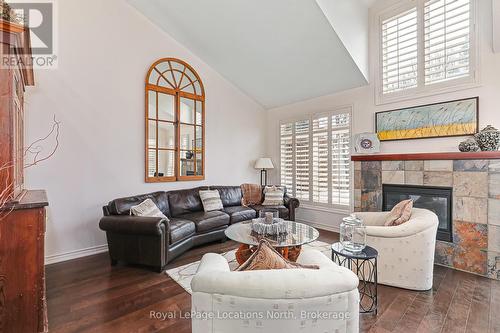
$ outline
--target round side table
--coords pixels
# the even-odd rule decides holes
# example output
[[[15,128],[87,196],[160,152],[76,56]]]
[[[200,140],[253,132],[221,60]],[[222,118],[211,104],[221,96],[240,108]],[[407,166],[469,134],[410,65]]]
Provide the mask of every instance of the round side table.
[[[377,314],[378,301],[377,294],[377,263],[378,251],[370,246],[366,246],[361,252],[357,253],[351,252],[345,249],[339,241],[331,246],[332,252],[332,260],[340,266],[343,266],[351,270],[358,275],[360,282],[358,287],[360,294],[360,313],[373,313]]]

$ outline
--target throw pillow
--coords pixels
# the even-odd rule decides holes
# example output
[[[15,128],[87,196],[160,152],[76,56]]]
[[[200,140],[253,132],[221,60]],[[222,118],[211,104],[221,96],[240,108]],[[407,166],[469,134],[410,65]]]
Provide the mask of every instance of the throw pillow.
[[[261,185],[257,184],[243,184],[239,187],[241,187],[242,193],[242,200],[241,202],[243,206],[256,205],[260,205],[262,202],[262,189]]]
[[[270,244],[267,240],[263,239],[259,242],[258,247],[248,259],[248,260],[235,270],[237,271],[258,270],[283,269],[303,268],[312,269],[319,269],[318,265],[302,265],[297,263],[291,262],[282,257]]]
[[[404,200],[395,205],[389,214],[386,219],[385,226],[395,226],[400,225],[410,220],[412,210],[413,206],[413,200],[409,198],[408,200]]]
[[[148,198],[141,203],[130,208],[130,215],[145,217],[158,217],[163,218],[169,221],[169,220],[160,210],[152,200]]]
[[[274,206],[283,205],[284,203],[284,190],[282,187],[270,186],[266,186],[264,190],[264,201],[262,205]]]
[[[223,205],[221,199],[220,200],[220,195],[218,190],[200,190],[199,193],[204,209],[205,212],[214,211],[223,209]]]

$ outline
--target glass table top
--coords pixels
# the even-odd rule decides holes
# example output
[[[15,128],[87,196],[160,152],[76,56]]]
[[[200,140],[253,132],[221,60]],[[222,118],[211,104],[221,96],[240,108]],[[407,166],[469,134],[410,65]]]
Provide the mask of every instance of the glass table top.
[[[378,255],[378,251],[370,246],[366,246],[361,252],[352,252],[348,250],[346,250],[340,242],[339,242],[332,244],[331,248],[333,252],[340,255],[348,258],[357,259],[372,259],[377,257]]]
[[[319,236],[319,231],[312,227],[304,224],[291,221],[284,221],[287,225],[287,233],[279,236],[259,235],[251,231],[252,221],[250,220],[234,224],[228,227],[225,231],[225,235],[230,239],[243,244],[257,246],[260,240],[264,238],[274,247],[289,247],[302,245],[315,241]]]

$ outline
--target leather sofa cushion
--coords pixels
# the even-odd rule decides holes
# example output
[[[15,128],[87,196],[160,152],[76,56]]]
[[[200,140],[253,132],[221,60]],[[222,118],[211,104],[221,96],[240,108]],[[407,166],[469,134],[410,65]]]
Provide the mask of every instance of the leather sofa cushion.
[[[272,209],[277,209],[279,212],[279,217],[285,219],[285,220],[289,218],[289,212],[288,208],[282,205],[276,206],[271,206],[265,205],[267,206],[259,205],[252,205],[249,207],[257,211],[257,215],[261,210]]]
[[[224,207],[231,206],[240,206],[241,204],[242,196],[242,192],[240,187],[238,186],[210,186],[210,189],[213,190],[217,189],[218,190]]]
[[[188,220],[176,218],[172,218],[169,222],[170,228],[170,244],[174,244],[187,238],[195,234],[196,230],[196,227],[194,222]]]
[[[115,199],[108,204],[108,208],[111,215],[130,215],[130,208],[141,203],[147,199],[151,199],[160,210],[164,214],[168,217],[170,217],[169,203],[168,201],[166,192],[160,191],[156,192],[134,196]]]
[[[197,233],[201,233],[209,231],[225,226],[229,225],[230,221],[230,216],[222,211],[213,211],[207,212],[201,211],[187,214],[183,214],[180,218],[192,221],[195,223]]]
[[[203,207],[201,199],[199,195],[199,191],[209,189],[206,187],[199,187],[191,189],[170,191],[168,193],[168,198],[169,204],[171,211],[172,217],[178,217],[184,214],[195,212],[203,211]]]
[[[232,224],[256,218],[257,214],[257,212],[253,209],[248,207],[240,206],[233,206],[229,207],[225,207],[224,210],[230,217],[230,223]]]

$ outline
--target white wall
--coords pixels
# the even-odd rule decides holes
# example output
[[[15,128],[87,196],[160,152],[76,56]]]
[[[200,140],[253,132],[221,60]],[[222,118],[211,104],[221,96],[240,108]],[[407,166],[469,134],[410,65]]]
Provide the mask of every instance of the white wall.
[[[368,48],[369,44],[369,2],[346,0],[338,0],[334,1],[326,0],[316,0],[316,1],[351,56],[364,76],[368,81],[369,73],[369,52]]]
[[[492,52],[492,14],[491,1],[478,0],[478,22],[480,46],[480,86],[476,88],[391,104],[375,105],[375,95],[373,83],[367,86],[290,105],[273,109],[268,112],[268,153],[275,162],[279,162],[278,137],[277,127],[280,119],[292,118],[304,114],[331,110],[340,106],[353,105],[353,134],[363,132],[375,132],[374,122],[375,112],[450,100],[476,96],[480,96],[480,128],[490,124],[500,128],[500,54]],[[408,152],[421,152],[458,151],[458,143],[464,139],[456,136],[455,138],[443,138],[388,142],[381,143],[381,151],[385,153]],[[299,219],[313,223],[326,225],[334,229],[337,228],[344,213],[328,213],[303,209],[299,209],[297,215]],[[277,169],[270,174],[274,181],[278,181]],[[371,53],[376,52],[372,47]]]
[[[494,52],[499,53],[500,51],[500,0],[492,0],[492,7],[493,29],[493,48]]]
[[[52,115],[61,121],[60,146],[55,156],[46,162],[28,170],[26,176],[26,187],[32,189],[42,188],[47,189],[50,203],[46,242],[46,253],[50,262],[103,249],[101,245],[106,244],[105,234],[98,228],[102,205],[117,197],[162,190],[193,187],[205,184],[237,185],[247,181],[258,182],[258,175],[251,162],[265,154],[265,112],[260,106],[229,83],[186,49],[151,23],[123,0],[59,1],[59,66],[57,70],[36,71],[36,86],[27,93],[26,121],[26,143],[45,135],[50,128]],[[199,73],[204,83],[206,92],[206,180],[201,182],[187,182],[148,184],[144,183],[144,79],[149,66],[160,57],[177,57],[190,63]]]

